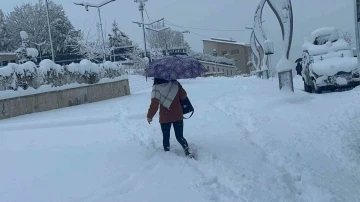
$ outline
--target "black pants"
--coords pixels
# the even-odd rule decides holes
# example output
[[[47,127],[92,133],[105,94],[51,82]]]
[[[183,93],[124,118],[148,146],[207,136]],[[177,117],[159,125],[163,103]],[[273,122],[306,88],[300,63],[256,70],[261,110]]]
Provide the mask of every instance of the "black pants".
[[[186,140],[183,136],[183,126],[184,128],[183,120],[179,121],[178,121],[166,123],[161,123],[161,127],[163,135],[163,144],[165,152],[170,150],[170,135],[171,125],[173,125],[175,134],[177,140],[181,145],[187,153],[189,149],[188,144]]]

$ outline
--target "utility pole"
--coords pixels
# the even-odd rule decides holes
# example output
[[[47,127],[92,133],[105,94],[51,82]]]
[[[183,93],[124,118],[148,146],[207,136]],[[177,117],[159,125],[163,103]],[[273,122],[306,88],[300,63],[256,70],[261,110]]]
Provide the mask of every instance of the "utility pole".
[[[86,2],[76,3],[74,2],[75,5],[84,6],[87,12],[88,10],[89,12],[88,7],[93,7],[98,9],[99,20],[101,32],[101,36],[103,44],[103,60],[105,63],[106,59],[106,48],[104,36],[102,22],[100,8],[105,5],[115,1],[117,0],[106,0],[101,3],[97,4],[95,4]]]
[[[44,1],[46,2],[46,9],[47,17],[48,29],[50,41],[52,55],[52,59],[55,64],[55,57],[52,38],[51,28],[49,15],[48,0]]]
[[[144,54],[145,52],[144,56],[149,58],[150,59],[147,55],[147,49],[146,40],[145,25],[151,25],[164,19],[164,18],[155,21],[150,23],[146,23],[144,22],[144,18],[143,11],[145,6],[145,2],[147,2],[147,0],[134,0],[135,3],[139,3],[139,10],[141,13],[141,22],[134,22],[133,20],[133,23],[138,24],[140,28],[142,26],[143,35],[144,47]]]
[[[106,48],[104,36],[102,22],[101,16],[100,7],[98,7],[98,12],[100,25],[101,33],[103,45],[103,53],[104,51],[103,58],[104,63],[106,60]]]
[[[139,3],[139,10],[141,13],[141,21],[143,34],[144,48],[144,57],[147,57],[147,51],[146,38],[145,29],[144,18],[143,11],[145,6],[145,2],[147,2],[147,0],[134,0],[134,2]]]

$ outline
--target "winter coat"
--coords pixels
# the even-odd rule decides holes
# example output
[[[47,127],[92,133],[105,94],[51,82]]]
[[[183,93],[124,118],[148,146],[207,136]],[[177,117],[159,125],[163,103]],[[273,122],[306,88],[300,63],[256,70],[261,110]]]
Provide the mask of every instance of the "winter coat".
[[[151,99],[151,103],[149,109],[148,108],[147,118],[153,118],[157,112],[160,104],[159,121],[161,123],[165,123],[183,120],[183,114],[182,107],[180,101],[180,100],[184,100],[187,96],[187,94],[180,83],[179,82],[179,87],[178,92],[170,106],[170,108],[168,109],[161,105],[158,99],[154,98]]]
[[[301,75],[302,69],[302,65],[299,63],[297,63],[296,70],[298,75]]]

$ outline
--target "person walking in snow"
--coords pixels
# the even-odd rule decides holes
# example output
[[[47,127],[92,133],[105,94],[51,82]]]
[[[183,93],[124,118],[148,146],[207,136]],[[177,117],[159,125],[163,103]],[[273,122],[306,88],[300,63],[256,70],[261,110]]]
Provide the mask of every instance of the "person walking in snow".
[[[300,62],[298,62],[296,66],[297,75],[303,76],[302,75],[302,66]]]
[[[183,148],[186,156],[193,158],[193,155],[190,153],[188,144],[186,140],[183,136],[183,128],[184,128],[182,107],[180,101],[187,98],[187,94],[180,83],[175,80],[171,81],[155,78],[152,90],[151,97],[151,103],[147,115],[147,120],[149,124],[151,123],[160,106],[159,116],[159,120],[161,128],[163,135],[163,145],[165,152],[170,151],[170,136],[171,126],[173,126],[176,138]]]

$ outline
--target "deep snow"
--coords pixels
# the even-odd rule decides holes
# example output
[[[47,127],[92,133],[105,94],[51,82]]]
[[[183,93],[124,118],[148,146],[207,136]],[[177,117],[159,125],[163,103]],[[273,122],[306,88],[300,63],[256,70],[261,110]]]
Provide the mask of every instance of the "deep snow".
[[[151,125],[147,124],[145,116],[149,103],[151,87],[151,80],[146,83],[143,76],[129,76],[132,95],[102,102],[28,115],[0,121],[0,201],[22,202],[27,201],[45,202],[52,201],[64,201],[85,202],[94,201],[155,202],[214,201],[218,202],[255,201],[281,201],[352,202],[360,200],[360,88],[345,92],[338,92],[318,95],[305,93],[302,89],[302,82],[300,78],[295,79],[295,94],[279,92],[277,80],[262,80],[255,77],[217,78],[203,78],[180,81],[187,91],[196,111],[193,117],[185,122],[185,136],[193,149],[197,151],[198,161],[185,158],[173,134],[171,138],[171,153],[162,152],[162,138],[159,125],[156,120]]]

